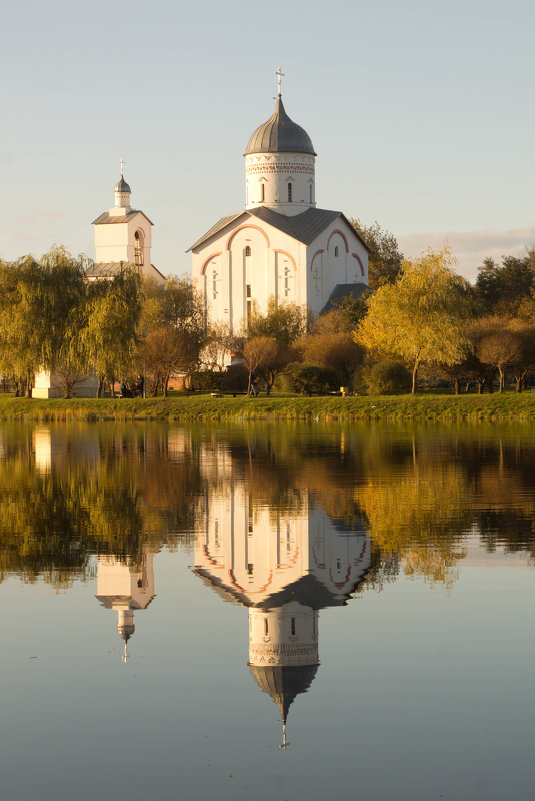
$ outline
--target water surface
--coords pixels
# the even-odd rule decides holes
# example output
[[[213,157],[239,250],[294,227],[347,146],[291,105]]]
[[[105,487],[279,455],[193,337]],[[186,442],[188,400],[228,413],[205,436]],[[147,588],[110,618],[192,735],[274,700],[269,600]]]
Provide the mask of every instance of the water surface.
[[[254,799],[258,801],[322,801],[330,797],[382,799],[527,799],[532,797],[534,634],[535,435],[529,426],[292,426],[42,425],[31,427],[20,424],[0,428],[0,554],[2,735],[0,752],[3,797],[10,800],[74,798],[79,799]]]

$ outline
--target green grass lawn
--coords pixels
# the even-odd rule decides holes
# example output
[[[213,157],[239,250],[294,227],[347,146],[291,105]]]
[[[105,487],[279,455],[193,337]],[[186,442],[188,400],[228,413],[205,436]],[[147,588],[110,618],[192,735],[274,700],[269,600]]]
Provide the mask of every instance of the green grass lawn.
[[[244,396],[215,398],[209,395],[178,396],[142,399],[29,399],[0,394],[0,420],[71,421],[126,420],[201,421],[325,421],[434,421],[535,421],[535,394],[506,392],[481,395],[422,394],[397,396],[319,397],[282,396],[250,398]]]

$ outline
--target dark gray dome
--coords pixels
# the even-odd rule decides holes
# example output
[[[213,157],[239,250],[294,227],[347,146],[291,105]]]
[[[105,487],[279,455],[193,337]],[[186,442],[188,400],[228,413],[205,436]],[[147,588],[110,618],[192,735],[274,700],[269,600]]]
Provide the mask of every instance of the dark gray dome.
[[[256,153],[298,152],[316,155],[311,139],[303,128],[292,121],[287,115],[282,102],[281,96],[279,95],[274,113],[270,119],[255,130],[250,139],[244,155]]]
[[[250,665],[250,671],[258,686],[265,692],[270,695],[278,706],[281,713],[282,720],[286,722],[290,706],[297,695],[306,692],[309,688],[317,672],[318,665],[304,666],[256,666]]]
[[[131,189],[129,185],[125,181],[123,176],[121,176],[119,182],[115,185],[114,190],[114,192],[120,192],[122,193],[126,192],[131,193]]]

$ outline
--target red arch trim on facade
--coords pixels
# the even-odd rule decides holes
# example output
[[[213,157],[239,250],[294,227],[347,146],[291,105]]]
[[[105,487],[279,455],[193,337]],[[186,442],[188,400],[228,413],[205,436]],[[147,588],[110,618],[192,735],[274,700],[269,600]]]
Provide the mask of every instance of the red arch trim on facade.
[[[228,251],[230,247],[230,244],[234,236],[240,231],[244,229],[251,228],[255,229],[263,235],[266,240],[267,246],[270,247],[270,242],[269,238],[264,230],[258,226],[253,224],[245,224],[240,226],[234,231],[230,234],[227,240],[225,248]]]
[[[352,255],[358,262],[360,266],[362,276],[366,275],[365,274],[364,267],[361,259],[358,254],[354,253],[352,253]]]
[[[285,251],[286,250],[275,249],[274,252],[283,255],[287,256],[291,261],[293,265],[295,271],[297,270],[297,266],[295,261],[294,259],[289,252]]]
[[[311,261],[311,266],[310,268],[312,272],[312,270],[315,258],[319,255],[325,252],[325,250],[323,249],[318,249],[314,254]]]
[[[331,233],[329,237],[327,245],[327,249],[329,248],[330,242],[332,238],[335,234],[337,234],[341,236],[345,244],[346,252],[347,254],[349,251],[349,247],[347,239],[345,235],[341,230],[337,229],[336,229],[331,232]]]
[[[205,273],[205,271],[206,267],[210,261],[214,258],[219,256],[223,254],[222,253],[220,250],[220,252],[216,252],[211,254],[204,262],[201,268],[200,274],[202,277]]]

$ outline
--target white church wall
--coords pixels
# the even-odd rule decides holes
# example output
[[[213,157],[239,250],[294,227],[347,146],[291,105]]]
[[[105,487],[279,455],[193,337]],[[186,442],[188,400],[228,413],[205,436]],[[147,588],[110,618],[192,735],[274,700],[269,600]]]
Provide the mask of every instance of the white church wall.
[[[315,206],[315,158],[312,154],[290,153],[269,153],[259,154],[255,153],[245,156],[246,170],[246,208],[270,207],[279,213],[289,216],[300,214],[308,208]]]
[[[121,261],[135,263],[135,249],[136,245],[135,234],[138,230],[142,231],[144,240],[143,253],[144,257],[143,272],[150,273],[151,253],[151,225],[141,212],[119,223],[104,223],[95,225],[95,261],[104,263]]]
[[[306,302],[306,248],[296,240],[267,224],[260,225],[252,221],[230,228],[209,240],[193,255],[193,279],[195,287],[204,294],[206,311],[211,322],[228,322],[236,332],[247,321],[248,305],[255,302],[260,310],[265,310],[270,297],[275,296],[278,302],[295,302],[301,304]],[[247,256],[247,248],[250,248],[251,254]]]
[[[307,303],[314,312],[319,313],[327,302],[336,284],[359,283],[368,284],[368,252],[359,239],[344,222],[342,218],[337,218],[309,245],[307,259],[307,274],[309,278],[307,289]]]

